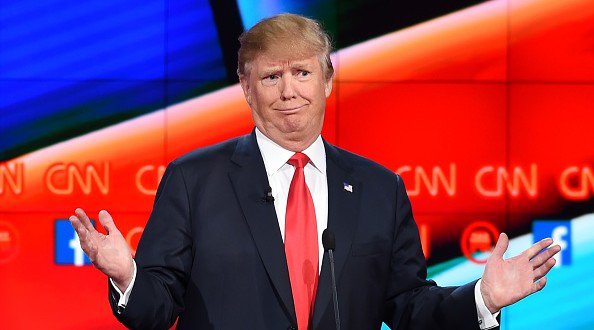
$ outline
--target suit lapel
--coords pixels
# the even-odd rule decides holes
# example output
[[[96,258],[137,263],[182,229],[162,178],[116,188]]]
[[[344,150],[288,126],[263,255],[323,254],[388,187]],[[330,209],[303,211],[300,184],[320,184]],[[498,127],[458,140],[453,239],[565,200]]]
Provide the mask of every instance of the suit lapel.
[[[328,227],[336,236],[336,248],[334,253],[337,287],[340,287],[339,279],[350,252],[351,245],[356,228],[360,201],[361,183],[353,177],[353,168],[340,155],[338,149],[324,141],[325,145],[327,162],[328,204]],[[330,267],[327,252],[323,259],[322,268],[318,285],[313,318],[313,329],[318,328],[322,317],[328,308],[333,308],[331,300],[332,296]],[[348,191],[350,186],[352,191]]]
[[[285,253],[274,205],[263,201],[263,197],[269,184],[263,161],[256,140],[254,132],[239,139],[232,161],[237,164],[237,168],[229,172],[229,176],[234,190],[242,209],[260,256],[277,295],[289,319],[296,325],[296,320]]]

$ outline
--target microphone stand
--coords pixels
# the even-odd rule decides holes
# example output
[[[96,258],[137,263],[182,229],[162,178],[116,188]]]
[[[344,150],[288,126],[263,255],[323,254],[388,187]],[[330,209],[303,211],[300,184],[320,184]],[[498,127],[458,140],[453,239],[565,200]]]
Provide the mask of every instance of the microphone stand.
[[[325,229],[322,235],[322,241],[325,251],[327,249],[330,263],[332,286],[333,300],[336,329],[340,330],[340,322],[338,301],[337,292],[335,273],[335,265],[333,253],[335,248],[335,237],[333,233],[327,229]]]

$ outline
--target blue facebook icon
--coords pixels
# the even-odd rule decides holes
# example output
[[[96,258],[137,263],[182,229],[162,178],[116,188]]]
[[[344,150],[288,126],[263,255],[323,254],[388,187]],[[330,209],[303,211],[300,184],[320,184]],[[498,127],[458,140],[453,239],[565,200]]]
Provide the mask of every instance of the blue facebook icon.
[[[60,219],[55,221],[55,263],[61,265],[67,265],[82,266],[91,264],[90,260],[84,253],[81,247],[78,235],[76,233],[68,220]]]
[[[561,251],[554,256],[556,262],[555,267],[571,265],[571,222],[558,220],[552,221],[544,220],[533,221],[533,232],[534,242],[537,242],[545,238],[550,237],[554,240],[553,244],[557,244],[561,247]]]

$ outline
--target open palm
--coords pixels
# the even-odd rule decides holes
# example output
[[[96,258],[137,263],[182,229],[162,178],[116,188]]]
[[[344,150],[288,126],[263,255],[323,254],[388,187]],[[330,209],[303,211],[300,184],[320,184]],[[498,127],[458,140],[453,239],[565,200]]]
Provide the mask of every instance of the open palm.
[[[560,251],[560,247],[555,245],[540,253],[539,252],[548,247],[553,243],[552,239],[548,238],[536,243],[519,255],[508,259],[503,259],[504,254],[508,247],[509,240],[506,234],[502,233],[492,253],[487,262],[483,275],[481,283],[481,292],[485,303],[488,309],[493,313],[497,312],[502,308],[518,301],[535,292],[540,291],[546,284],[546,275],[555,264],[553,257],[556,253]]]
[[[124,291],[131,280],[133,269],[133,263],[130,249],[126,241],[123,236],[117,228],[111,216],[107,211],[103,210],[99,212],[99,221],[107,231],[107,235],[102,234],[95,229],[86,213],[78,207],[75,212],[69,219],[79,237],[81,247],[96,268],[114,280],[117,286]]]

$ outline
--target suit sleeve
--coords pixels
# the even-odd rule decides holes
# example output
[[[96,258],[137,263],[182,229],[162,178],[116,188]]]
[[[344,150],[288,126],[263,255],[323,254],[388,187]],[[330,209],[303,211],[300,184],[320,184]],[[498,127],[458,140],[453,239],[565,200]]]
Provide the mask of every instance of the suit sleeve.
[[[139,243],[135,260],[137,264],[137,274],[128,303],[124,309],[118,309],[116,297],[110,289],[109,298],[113,313],[126,327],[134,329],[167,329],[173,324],[184,307],[183,298],[193,261],[190,219],[190,210],[188,192],[182,169],[173,162],[167,167],[156,194],[153,210]]]
[[[396,222],[391,261],[391,273],[387,293],[384,312],[384,322],[394,329],[451,329],[462,330],[479,329],[474,294],[475,281],[459,287],[438,287],[435,282],[426,280],[427,273],[425,259],[423,255],[417,227],[413,217],[411,205],[401,178],[397,175],[397,189]]]

